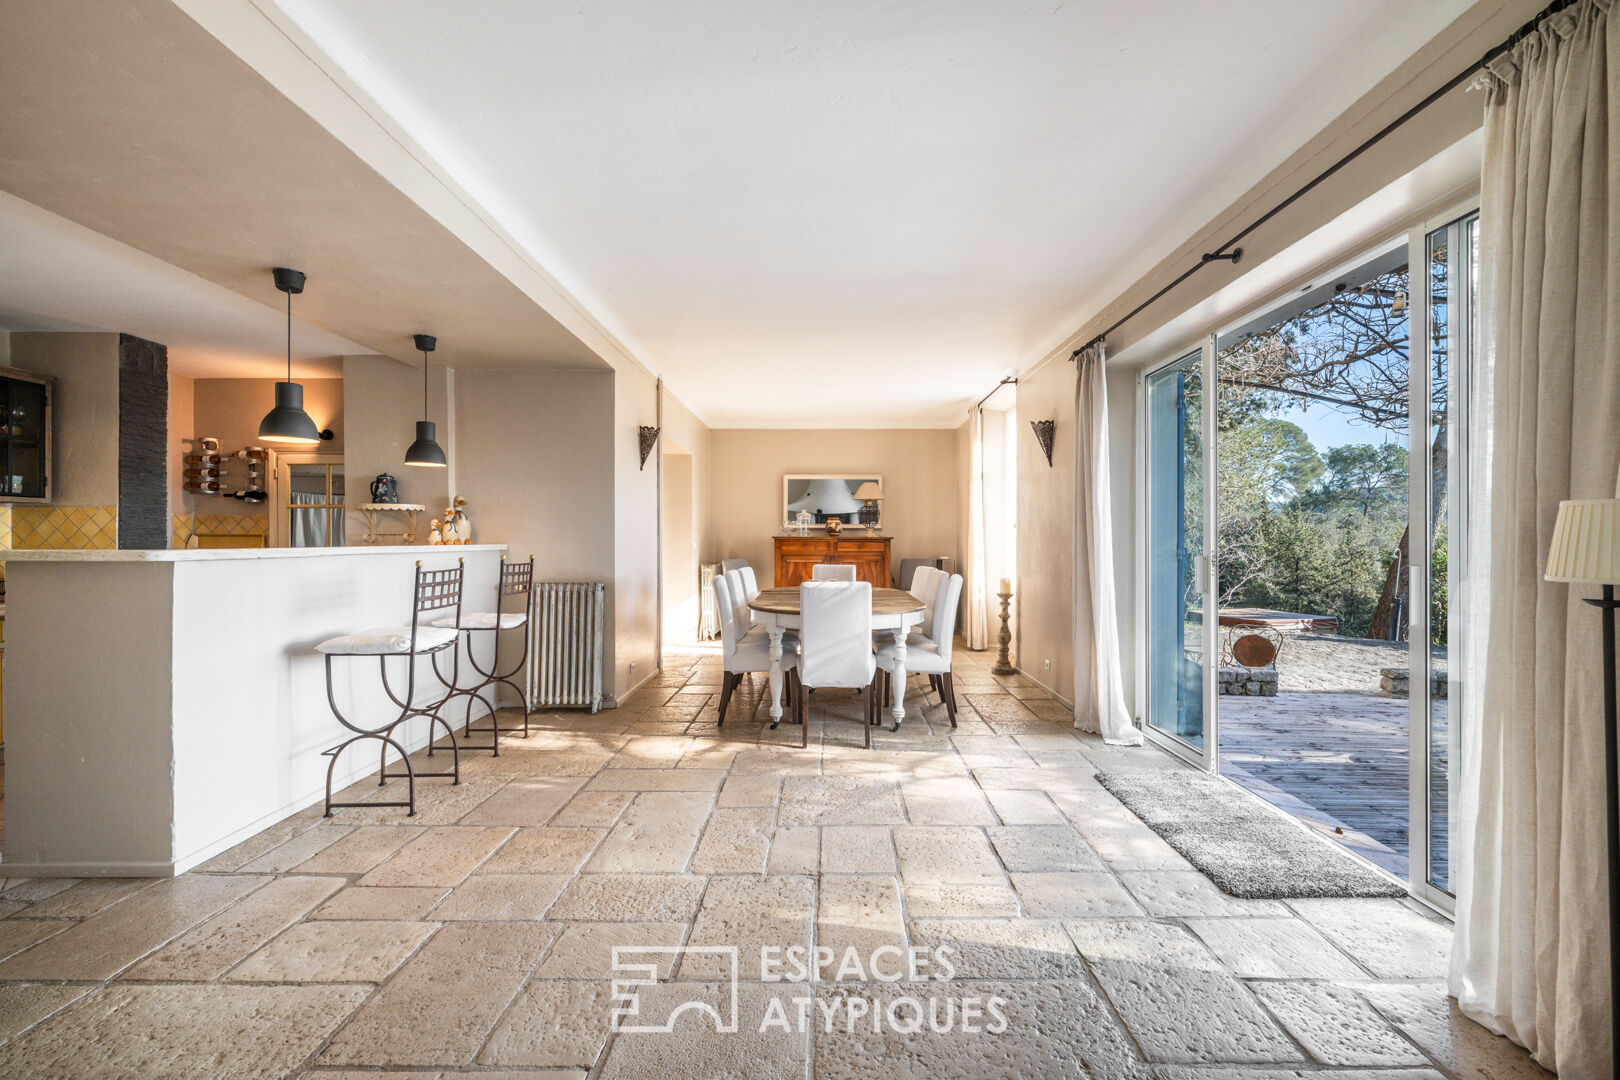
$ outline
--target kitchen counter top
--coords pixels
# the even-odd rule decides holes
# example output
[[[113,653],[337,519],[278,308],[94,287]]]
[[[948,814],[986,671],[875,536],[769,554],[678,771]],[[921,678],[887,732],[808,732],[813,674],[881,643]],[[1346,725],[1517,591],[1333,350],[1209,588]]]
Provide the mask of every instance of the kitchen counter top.
[[[416,553],[428,555],[446,555],[507,550],[506,544],[473,544],[465,545],[380,545],[298,548],[182,549],[122,550],[17,550],[6,553],[5,561],[9,563],[38,562],[170,562],[255,561],[273,559],[356,556],[382,554]]]

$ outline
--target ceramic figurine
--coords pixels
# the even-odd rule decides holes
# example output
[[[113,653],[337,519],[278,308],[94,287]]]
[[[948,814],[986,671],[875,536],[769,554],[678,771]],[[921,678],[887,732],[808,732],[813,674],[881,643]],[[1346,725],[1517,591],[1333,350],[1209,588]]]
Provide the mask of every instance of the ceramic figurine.
[[[446,508],[445,514],[444,533],[445,542],[452,544],[471,544],[473,532],[471,521],[462,509],[466,504],[466,499],[456,496],[452,501],[452,506]]]
[[[829,536],[836,536],[840,535],[842,524],[841,519],[837,517],[829,517],[826,523],[826,531]]]
[[[431,529],[428,538],[428,544],[435,546],[441,545],[445,542],[441,534],[441,522],[437,519],[431,520]]]

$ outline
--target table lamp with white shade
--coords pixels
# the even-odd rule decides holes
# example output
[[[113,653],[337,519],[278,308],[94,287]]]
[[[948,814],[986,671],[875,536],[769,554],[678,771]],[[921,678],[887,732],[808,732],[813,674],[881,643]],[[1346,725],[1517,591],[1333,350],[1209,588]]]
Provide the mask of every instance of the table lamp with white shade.
[[[879,523],[880,515],[876,503],[883,500],[883,492],[876,482],[869,480],[862,483],[855,492],[853,497],[862,504],[859,513],[859,522],[866,527],[868,534],[874,533]]]
[[[1617,705],[1616,660],[1616,584],[1620,584],[1620,479],[1617,479],[1615,499],[1561,501],[1544,574],[1547,581],[1602,585],[1602,598],[1584,601],[1601,609],[1605,720],[1605,753],[1610,941],[1611,1025],[1615,1060],[1620,1063],[1620,1023],[1615,1022],[1615,1007],[1620,1001],[1620,861],[1620,766],[1617,762],[1617,726],[1620,722],[1620,709]]]

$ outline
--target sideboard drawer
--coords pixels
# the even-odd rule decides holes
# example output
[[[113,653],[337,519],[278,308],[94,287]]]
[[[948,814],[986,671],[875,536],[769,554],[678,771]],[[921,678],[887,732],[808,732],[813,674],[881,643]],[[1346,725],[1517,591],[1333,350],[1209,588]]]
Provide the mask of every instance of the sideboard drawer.
[[[777,541],[777,552],[784,555],[820,555],[832,553],[835,542],[829,539],[779,539]]]

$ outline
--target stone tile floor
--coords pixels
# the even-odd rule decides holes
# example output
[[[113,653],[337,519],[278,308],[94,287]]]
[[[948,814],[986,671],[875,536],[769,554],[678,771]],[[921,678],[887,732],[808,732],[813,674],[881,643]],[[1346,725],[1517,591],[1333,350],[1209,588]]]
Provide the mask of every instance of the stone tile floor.
[[[855,694],[825,691],[812,698],[810,750],[790,723],[770,731],[755,687],[735,696],[727,725],[717,726],[718,656],[704,649],[667,653],[663,674],[616,712],[546,715],[531,739],[504,739],[502,756],[467,754],[462,785],[424,781],[416,819],[395,810],[304,811],[173,881],[6,881],[0,884],[0,1077],[500,1077],[1076,1076],[1234,1079],[1312,1074],[1416,1078],[1544,1076],[1520,1050],[1456,1015],[1443,992],[1449,926],[1415,905],[1396,901],[1245,902],[1224,896],[1094,782],[1095,768],[1180,768],[1155,749],[1117,750],[1073,731],[1062,707],[1023,677],[991,678],[985,654],[959,653],[960,726],[952,732],[939,702],[914,681],[907,726],[862,750]],[[671,1033],[610,1031],[613,947],[664,947],[635,957],[664,980],[641,990],[636,1021]],[[716,1034],[713,1020],[682,1003],[731,1008],[730,958],[715,946],[738,948],[737,1032]],[[803,963],[760,948],[803,947]],[[918,951],[917,971],[899,969],[907,950]],[[353,790],[391,797],[369,780]]]

